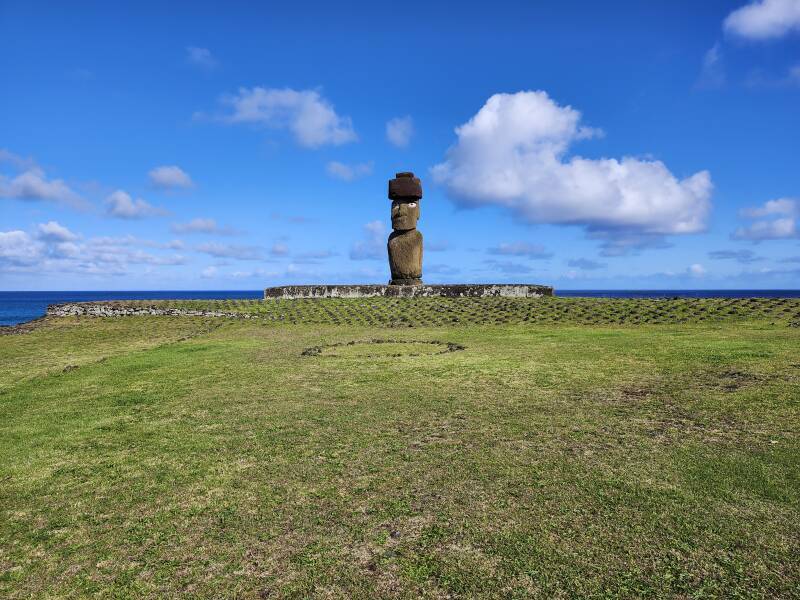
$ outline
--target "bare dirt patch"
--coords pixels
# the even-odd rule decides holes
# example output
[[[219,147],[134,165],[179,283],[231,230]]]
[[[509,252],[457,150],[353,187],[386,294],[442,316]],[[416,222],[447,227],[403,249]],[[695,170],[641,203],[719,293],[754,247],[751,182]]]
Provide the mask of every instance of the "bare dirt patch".
[[[301,352],[301,356],[310,357],[320,356],[346,358],[378,358],[411,357],[430,355],[440,355],[460,351],[466,349],[463,345],[445,341],[378,339],[358,340],[323,345],[306,348]]]
[[[724,392],[731,393],[757,384],[763,381],[765,377],[759,374],[745,371],[735,368],[730,368],[714,373],[708,373],[703,376],[702,382],[704,387],[720,389]]]

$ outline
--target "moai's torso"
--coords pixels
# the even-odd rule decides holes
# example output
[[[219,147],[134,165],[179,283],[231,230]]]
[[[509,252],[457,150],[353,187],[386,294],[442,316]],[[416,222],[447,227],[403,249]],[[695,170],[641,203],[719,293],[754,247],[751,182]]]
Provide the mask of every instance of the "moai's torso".
[[[396,284],[413,284],[418,283],[422,275],[422,262],[423,240],[422,235],[417,229],[403,231],[393,231],[389,237],[388,244],[388,251],[392,282]]]

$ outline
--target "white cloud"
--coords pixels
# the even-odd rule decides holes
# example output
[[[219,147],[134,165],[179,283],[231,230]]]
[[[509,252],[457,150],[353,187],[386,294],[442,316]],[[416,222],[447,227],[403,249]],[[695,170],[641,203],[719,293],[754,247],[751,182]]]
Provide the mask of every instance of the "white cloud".
[[[537,244],[532,244],[525,242],[515,242],[511,243],[502,243],[498,246],[493,248],[489,248],[488,252],[495,255],[518,256],[524,256],[533,259],[546,259],[554,256],[545,247]]]
[[[140,239],[133,236],[126,236],[118,238],[104,237],[91,238],[77,248],[84,265],[96,265],[98,271],[111,269],[116,272],[127,272],[130,265],[169,266],[185,264],[187,259],[181,254],[155,254],[143,251],[140,247],[164,249],[177,249],[182,247],[182,243],[176,240],[166,243]]]
[[[390,143],[397,147],[404,148],[408,146],[413,135],[414,131],[413,120],[411,116],[395,117],[386,123],[386,136]]]
[[[448,150],[445,161],[432,168],[433,176],[457,202],[469,205],[499,205],[507,208],[526,222],[584,226],[591,234],[609,239],[695,233],[703,230],[710,209],[711,177],[705,170],[681,180],[677,179],[662,162],[628,157],[620,159],[589,159],[567,155],[572,143],[599,135],[598,130],[580,125],[581,114],[571,107],[558,105],[543,91],[493,95],[474,117],[456,129],[457,143]]]
[[[213,266],[209,266],[201,271],[201,278],[208,279],[214,278],[218,274],[218,269]]]
[[[219,258],[229,258],[241,260],[259,260],[263,257],[261,248],[255,246],[235,245],[222,244],[214,242],[198,245],[196,248],[197,251]]]
[[[349,182],[362,178],[372,173],[373,166],[373,162],[365,163],[360,163],[349,165],[336,161],[329,161],[326,166],[327,173],[332,177]]]
[[[33,265],[37,264],[42,258],[45,246],[33,238],[26,232],[19,230],[0,232],[0,268],[6,269],[9,267],[15,267]]]
[[[734,11],[728,15],[724,22],[725,31],[734,35],[751,40],[764,40],[782,37],[792,31],[800,31],[800,0],[757,0]]]
[[[747,226],[740,228],[731,236],[735,239],[757,242],[766,240],[795,238],[800,236],[796,220],[800,217],[800,203],[797,199],[785,198],[767,201],[763,206],[741,210],[742,216],[753,219],[759,219]]]
[[[70,231],[58,223],[53,221],[38,225],[33,235],[20,231],[0,232],[0,271],[42,275],[50,273],[77,273],[98,276],[121,275],[129,272],[132,265],[167,266],[185,264],[186,258],[178,254],[155,254],[144,251],[137,246],[143,246],[174,249],[175,242],[164,243],[142,240],[129,236],[118,238],[92,238],[84,242],[79,242],[81,236]]]
[[[381,220],[375,220],[364,225],[364,239],[357,241],[351,248],[349,255],[352,260],[374,260],[385,259],[387,256],[387,245],[386,226]]]
[[[290,131],[299,145],[313,149],[328,144],[339,145],[354,141],[357,137],[350,118],[338,115],[329,101],[324,98],[315,90],[276,89],[259,87],[247,88],[242,87],[235,95],[224,98],[224,102],[232,107],[233,112],[224,119],[232,123],[253,123],[276,129],[286,129]]]
[[[137,219],[155,216],[162,216],[168,213],[164,210],[153,206],[141,199],[132,199],[130,195],[122,190],[117,190],[107,197],[106,202],[106,206],[107,214],[116,218],[129,219]]]
[[[39,224],[37,227],[37,237],[40,239],[53,242],[72,242],[78,239],[78,236],[65,227],[54,221],[48,221],[50,222]]]
[[[184,171],[180,167],[172,165],[173,166],[162,166],[152,169],[149,173],[149,178],[152,184],[156,187],[163,189],[184,188],[188,188],[193,186],[193,182],[190,176]]]
[[[188,46],[186,49],[186,59],[189,64],[205,69],[209,70],[217,67],[219,63],[208,49],[200,47]]]
[[[230,227],[218,225],[214,219],[206,218],[196,218],[186,223],[176,223],[171,226],[171,230],[175,233],[198,233],[224,235],[234,235],[238,232]]]
[[[37,167],[32,167],[12,178],[0,174],[0,197],[35,201],[40,200],[64,203],[82,209],[86,204],[84,200],[60,179],[54,179],[48,180],[43,170]]]

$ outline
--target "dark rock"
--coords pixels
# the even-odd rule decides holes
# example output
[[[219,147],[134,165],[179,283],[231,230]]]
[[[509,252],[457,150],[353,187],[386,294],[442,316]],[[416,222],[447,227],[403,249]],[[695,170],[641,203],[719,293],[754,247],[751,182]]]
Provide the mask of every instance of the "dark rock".
[[[388,181],[388,197],[393,200],[398,199],[422,199],[422,193],[421,180],[415,176],[410,172],[401,172],[396,174],[396,178]]]

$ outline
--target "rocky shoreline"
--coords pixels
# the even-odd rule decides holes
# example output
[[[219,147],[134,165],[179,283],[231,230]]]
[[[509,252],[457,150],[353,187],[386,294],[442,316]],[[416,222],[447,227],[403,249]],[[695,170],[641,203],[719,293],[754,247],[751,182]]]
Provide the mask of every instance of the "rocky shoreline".
[[[10,335],[23,334],[32,331],[42,325],[48,317],[46,315],[32,320],[15,324],[16,325],[0,325],[0,335]]]

